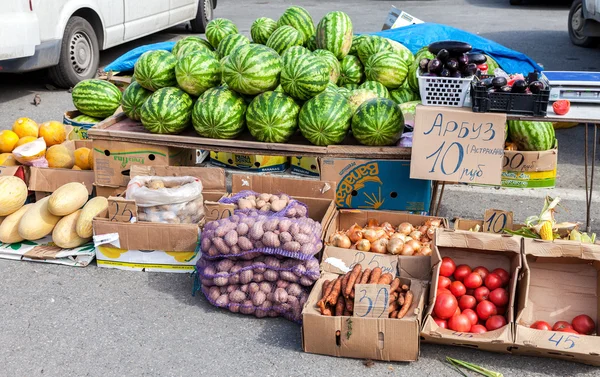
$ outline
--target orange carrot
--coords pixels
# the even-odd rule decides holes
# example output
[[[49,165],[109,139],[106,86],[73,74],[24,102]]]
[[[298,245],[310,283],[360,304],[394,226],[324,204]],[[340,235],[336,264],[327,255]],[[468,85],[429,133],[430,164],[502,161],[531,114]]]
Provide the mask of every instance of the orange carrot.
[[[354,288],[354,285],[357,280],[359,274],[360,274],[362,267],[360,264],[356,264],[350,273],[348,281],[346,287],[344,294],[345,292],[345,297],[349,297],[351,292]]]
[[[407,313],[409,309],[412,304],[413,298],[413,293],[409,290],[406,294],[405,300],[398,314],[397,318],[400,319],[404,317]]]

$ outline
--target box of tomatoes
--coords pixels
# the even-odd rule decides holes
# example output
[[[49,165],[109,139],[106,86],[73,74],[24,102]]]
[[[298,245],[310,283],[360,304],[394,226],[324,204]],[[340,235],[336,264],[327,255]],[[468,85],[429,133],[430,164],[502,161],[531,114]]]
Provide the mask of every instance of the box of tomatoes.
[[[432,271],[432,282],[429,295],[429,303],[421,334],[426,342],[469,347],[496,352],[509,353],[514,341],[514,306],[518,279],[522,264],[521,251],[521,237],[515,236],[444,229],[439,229],[436,233],[431,261]]]
[[[513,353],[556,358],[575,361],[593,365],[600,365],[600,341],[598,323],[598,314],[600,310],[599,290],[600,286],[600,245],[558,240],[551,242],[524,238],[523,278],[519,286],[519,299],[516,305],[516,335]]]

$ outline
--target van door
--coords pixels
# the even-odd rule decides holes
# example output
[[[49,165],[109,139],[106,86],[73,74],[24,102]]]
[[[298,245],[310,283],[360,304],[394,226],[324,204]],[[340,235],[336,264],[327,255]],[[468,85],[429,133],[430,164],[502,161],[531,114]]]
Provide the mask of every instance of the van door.
[[[199,1],[204,1],[202,0],[170,0],[170,15],[169,24],[172,26],[187,21],[196,17],[197,9]]]
[[[124,40],[127,41],[167,28],[169,25],[169,11],[170,5],[169,1],[159,0],[124,0],[125,14],[125,25]]]

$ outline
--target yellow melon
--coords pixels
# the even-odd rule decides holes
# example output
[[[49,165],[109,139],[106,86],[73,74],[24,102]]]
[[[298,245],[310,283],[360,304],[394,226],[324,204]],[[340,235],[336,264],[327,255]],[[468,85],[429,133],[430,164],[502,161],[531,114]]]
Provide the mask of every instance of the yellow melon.
[[[24,240],[18,233],[18,226],[20,221],[23,216],[27,211],[33,204],[26,204],[18,210],[5,218],[0,225],[0,242],[7,243],[13,243],[20,242]]]
[[[50,121],[44,123],[40,125],[39,132],[39,136],[44,138],[47,147],[63,143],[66,139],[66,129],[64,125],[60,122],[54,121]]]
[[[69,249],[78,247],[88,242],[92,238],[83,238],[79,237],[76,231],[76,225],[80,216],[81,210],[78,210],[60,219],[54,228],[52,235],[53,242],[58,246],[64,249]]]
[[[7,216],[17,211],[23,206],[27,198],[28,192],[27,186],[23,180],[14,176],[0,176],[0,216]]]
[[[93,170],[94,168],[94,162],[93,149],[91,149],[89,154],[88,157],[88,165],[90,168],[90,170]]]
[[[15,132],[8,130],[4,130],[0,132],[0,153],[8,153],[12,152],[19,140],[19,136]]]
[[[0,155],[0,166],[15,166],[19,164],[12,153],[3,153],[1,154]]]
[[[30,165],[36,160],[38,160],[45,156],[46,150],[46,145],[44,139],[40,137],[36,140],[25,144],[15,148],[13,151],[14,158],[20,163],[24,165]]]
[[[39,127],[37,123],[29,118],[23,117],[18,119],[13,123],[12,130],[21,138],[28,136],[35,138],[39,137]]]
[[[15,148],[30,142],[36,141],[37,139],[36,137],[30,136],[25,136],[20,138],[15,147]]]
[[[92,237],[93,233],[92,224],[92,220],[96,217],[100,217],[104,218],[107,217],[108,201],[105,197],[95,197],[87,202],[81,211],[81,213],[77,222],[76,230],[78,235],[82,238],[87,238]]]
[[[77,148],[74,152],[75,161],[75,165],[81,169],[82,170],[90,170],[91,168],[89,164],[89,161],[90,149],[85,147]]]
[[[70,214],[81,208],[87,201],[89,196],[87,188],[84,184],[77,182],[71,182],[60,187],[52,193],[49,198],[48,210],[53,214],[57,216],[65,216]]]
[[[75,163],[75,159],[73,151],[66,147],[65,145],[60,144],[58,145],[54,145],[48,148],[46,152],[46,159],[48,162],[48,167],[53,168],[57,168],[72,169]]]
[[[24,239],[33,241],[40,239],[50,234],[61,217],[51,214],[48,209],[48,205],[50,197],[45,197],[32,205],[24,214],[19,223],[18,230],[19,235]]]

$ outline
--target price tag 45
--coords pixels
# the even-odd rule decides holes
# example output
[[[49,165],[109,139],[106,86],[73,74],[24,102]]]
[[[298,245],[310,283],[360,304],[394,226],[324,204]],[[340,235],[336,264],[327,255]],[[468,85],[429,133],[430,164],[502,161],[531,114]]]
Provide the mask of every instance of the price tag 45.
[[[547,340],[555,347],[561,349],[568,350],[576,347],[577,341],[580,337],[580,336],[574,334],[562,333],[553,332]]]

